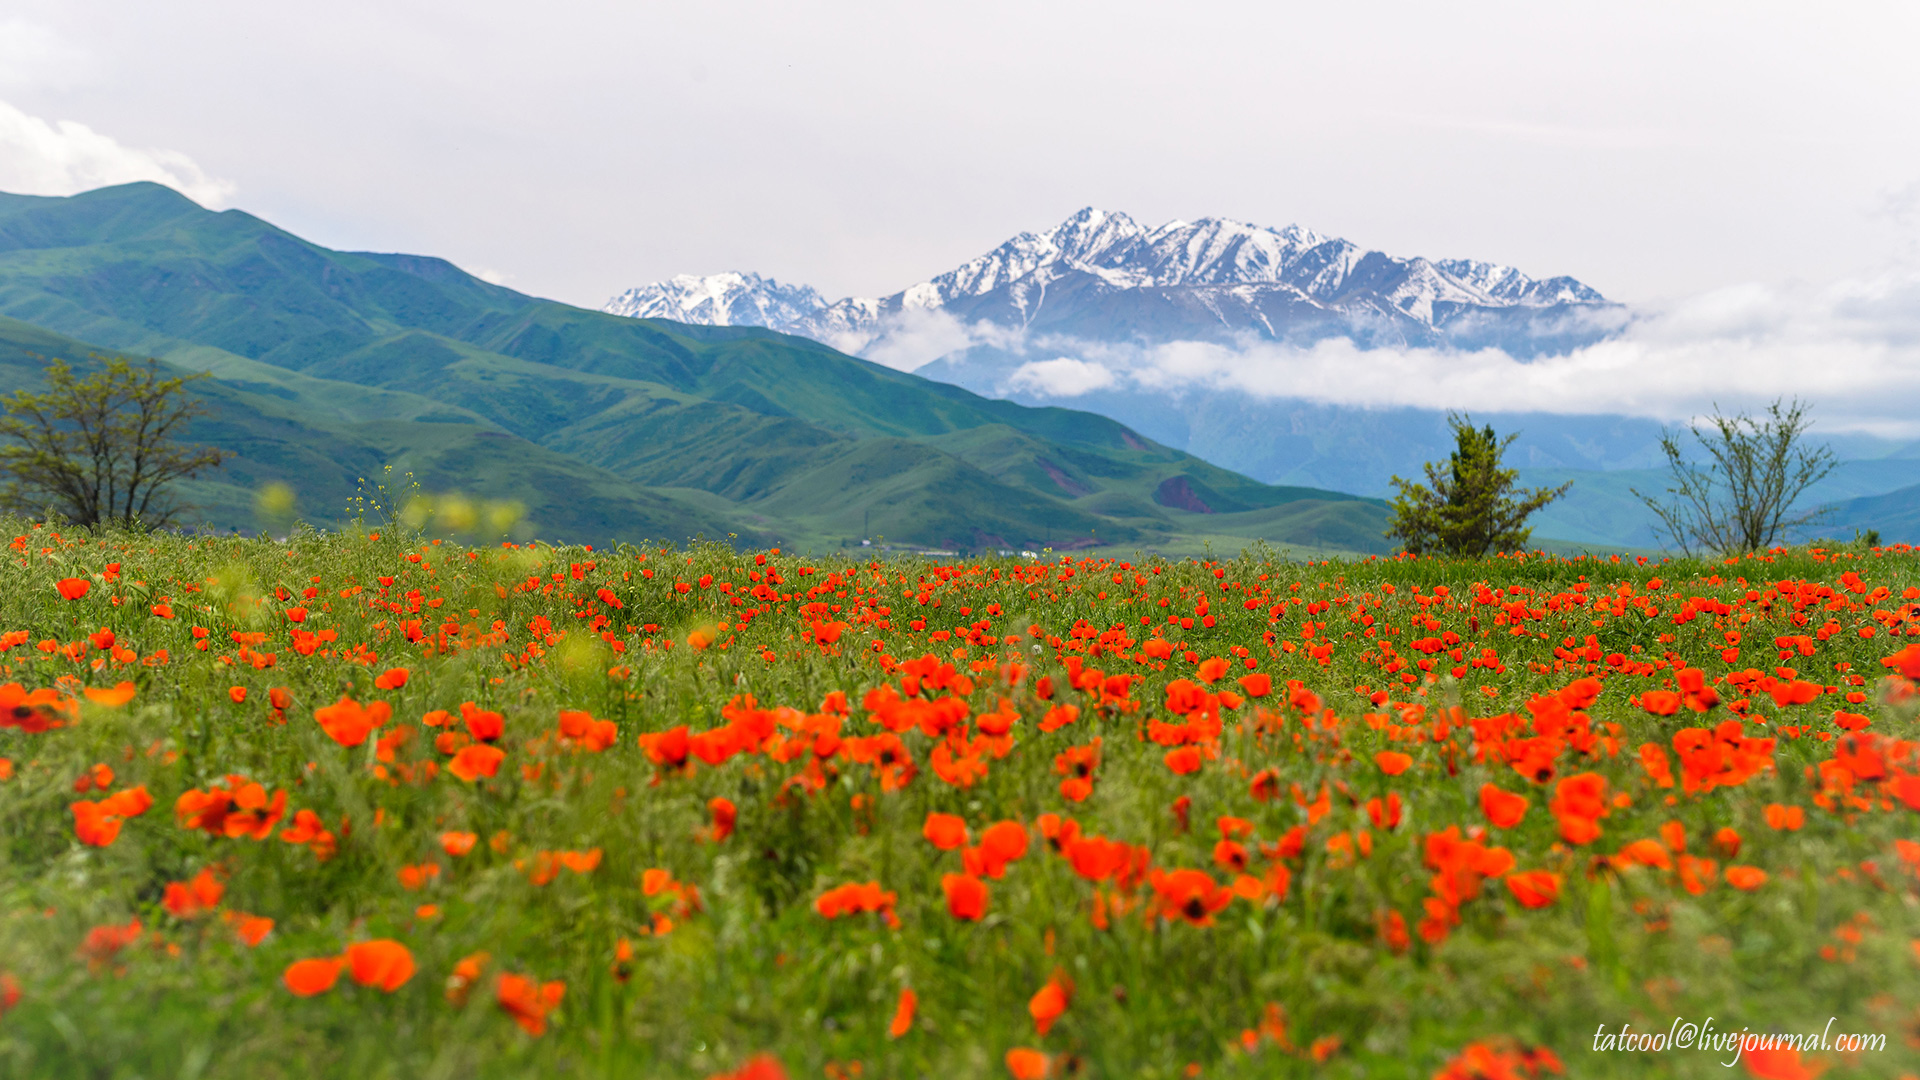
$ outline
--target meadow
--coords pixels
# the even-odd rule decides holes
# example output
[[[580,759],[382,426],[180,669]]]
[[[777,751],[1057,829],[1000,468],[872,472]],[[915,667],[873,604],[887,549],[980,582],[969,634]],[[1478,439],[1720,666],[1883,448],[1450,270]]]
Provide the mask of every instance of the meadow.
[[[1407,558],[1297,563],[1258,548],[1231,559],[866,559],[725,548],[467,546],[386,531],[263,539],[72,533],[10,521],[0,638],[0,1073],[52,1077],[1197,1077],[1894,1076],[1920,1071],[1920,735],[1920,562],[1911,548],[1794,548],[1718,562],[1514,555],[1476,562]],[[1825,1033],[1825,1048],[1596,1050],[1598,1032],[1669,1032],[1710,1019],[1719,1032]]]

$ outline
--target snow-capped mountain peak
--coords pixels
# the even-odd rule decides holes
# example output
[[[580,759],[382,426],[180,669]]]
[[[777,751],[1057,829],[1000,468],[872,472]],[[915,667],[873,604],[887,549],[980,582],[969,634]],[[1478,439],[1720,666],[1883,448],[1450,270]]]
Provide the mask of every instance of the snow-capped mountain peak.
[[[1149,229],[1123,213],[1086,206],[1045,232],[1025,232],[941,275],[879,299],[851,298],[829,303],[807,286],[786,285],[748,272],[679,277],[628,290],[602,309],[617,314],[717,325],[756,325],[814,338],[856,353],[886,337],[889,321],[917,311],[944,311],[969,325],[983,321],[1020,330],[1044,329],[1093,340],[1175,340],[1245,334],[1302,340],[1341,334],[1368,342],[1448,344],[1459,327],[1484,335],[1487,326],[1523,320],[1539,310],[1608,305],[1598,292],[1568,276],[1536,280],[1511,267],[1477,260],[1398,258],[1296,225],[1271,228],[1219,217],[1177,220]]]

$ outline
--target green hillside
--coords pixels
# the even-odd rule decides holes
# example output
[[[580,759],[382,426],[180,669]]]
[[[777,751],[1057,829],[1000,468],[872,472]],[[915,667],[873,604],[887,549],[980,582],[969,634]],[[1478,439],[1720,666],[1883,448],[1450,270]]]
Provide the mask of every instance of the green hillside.
[[[950,548],[1118,545],[1185,550],[1199,537],[1229,536],[1318,549],[1385,551],[1383,504],[1335,492],[1266,486],[1147,440],[1114,421],[1074,410],[1019,407],[845,356],[814,342],[755,329],[694,327],[607,315],[533,298],[477,280],[439,258],[335,252],[316,246],[240,211],[210,212],[162,186],[136,183],[61,199],[0,195],[0,314],[66,336],[53,352],[99,349],[152,357],[217,376],[201,437],[242,455],[197,497],[215,525],[250,527],[250,488],[272,478],[294,485],[311,520],[335,520],[356,478],[389,461],[414,472],[424,487],[525,501],[543,535],[578,540],[681,538],[698,533],[831,546],[874,534],[914,546]],[[31,352],[29,328],[7,323],[9,356]],[[6,378],[31,379],[31,364],[20,358]]]

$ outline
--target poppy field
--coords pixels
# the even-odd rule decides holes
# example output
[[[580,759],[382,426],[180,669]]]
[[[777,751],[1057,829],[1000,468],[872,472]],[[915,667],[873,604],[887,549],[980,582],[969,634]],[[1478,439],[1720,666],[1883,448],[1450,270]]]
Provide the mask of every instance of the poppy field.
[[[105,1077],[1166,1077],[1896,1076],[1920,1071],[1920,560],[1910,548],[1795,548],[1721,562],[1549,556],[1292,563],[1259,549],[1226,560],[847,558],[723,547],[478,547],[370,532],[268,539],[76,534],[11,522],[0,624],[0,1074]],[[1596,1029],[1668,1032],[1678,1017],[1731,1033],[1831,1033],[1820,1049],[1596,1051]]]

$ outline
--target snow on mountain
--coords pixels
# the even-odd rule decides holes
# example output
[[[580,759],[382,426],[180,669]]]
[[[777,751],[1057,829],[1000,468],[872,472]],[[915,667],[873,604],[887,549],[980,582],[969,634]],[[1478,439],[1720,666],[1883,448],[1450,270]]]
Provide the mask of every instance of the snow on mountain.
[[[1211,217],[1147,228],[1123,213],[1085,208],[1044,233],[1024,232],[953,270],[880,299],[848,298],[829,304],[810,287],[787,285],[749,273],[684,276],[629,290],[602,308],[612,313],[713,325],[756,325],[820,340],[855,353],[886,337],[889,320],[932,310],[1020,330],[1034,325],[1092,340],[1173,340],[1247,333],[1278,339],[1367,331],[1368,341],[1446,344],[1449,327],[1473,326],[1477,344],[1486,342],[1488,321],[1502,325],[1543,311],[1611,306],[1597,291],[1567,276],[1536,280],[1511,267],[1479,261],[1397,258],[1294,225],[1276,229]]]

